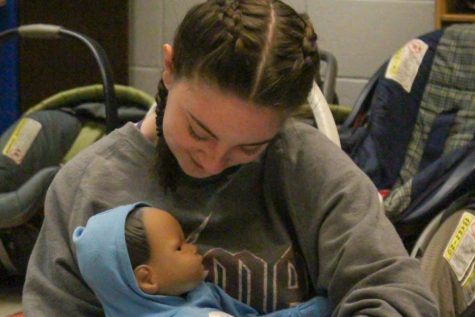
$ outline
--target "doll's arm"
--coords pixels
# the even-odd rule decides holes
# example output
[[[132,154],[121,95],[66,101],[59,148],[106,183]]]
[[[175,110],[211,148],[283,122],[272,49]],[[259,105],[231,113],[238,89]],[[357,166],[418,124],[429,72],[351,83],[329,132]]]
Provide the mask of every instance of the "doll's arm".
[[[327,298],[319,296],[311,299],[294,307],[280,310],[267,314],[261,316],[265,317],[329,317],[331,314],[331,309]]]
[[[330,305],[327,298],[319,296],[311,299],[294,307],[280,310],[267,314],[260,315],[255,309],[233,298],[216,285],[209,283],[205,283],[197,290],[195,294],[201,293],[200,301],[195,301],[195,304],[199,302],[199,306],[204,307],[213,307],[229,315],[237,317],[254,317],[258,316],[267,317],[329,317],[331,313]],[[202,295],[207,293],[207,296]],[[206,297],[206,303],[204,300]]]

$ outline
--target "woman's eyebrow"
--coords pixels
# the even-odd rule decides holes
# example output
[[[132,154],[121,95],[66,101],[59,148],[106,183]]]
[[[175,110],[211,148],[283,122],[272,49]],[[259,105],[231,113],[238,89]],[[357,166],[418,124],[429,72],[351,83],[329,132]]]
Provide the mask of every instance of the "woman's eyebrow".
[[[242,144],[240,145],[243,146],[256,146],[263,145],[269,143],[275,139],[275,137],[262,141],[254,143]]]
[[[203,123],[198,119],[195,117],[190,113],[188,113],[191,119],[204,130],[217,140],[218,140],[218,137]],[[274,137],[271,138],[266,140],[265,140],[253,143],[242,144],[239,146],[257,146],[269,143],[276,138]]]
[[[190,113],[189,114],[190,118],[198,125],[209,134],[214,138],[217,139],[219,138],[203,123],[195,117]]]

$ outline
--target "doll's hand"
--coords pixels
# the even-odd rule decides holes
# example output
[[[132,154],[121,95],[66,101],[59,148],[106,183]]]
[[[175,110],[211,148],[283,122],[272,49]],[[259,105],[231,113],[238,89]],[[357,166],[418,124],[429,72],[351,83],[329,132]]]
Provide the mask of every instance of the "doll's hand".
[[[298,309],[300,317],[329,317],[331,314],[331,310],[329,302],[327,298],[321,296],[317,296],[303,303],[299,304],[296,308]]]

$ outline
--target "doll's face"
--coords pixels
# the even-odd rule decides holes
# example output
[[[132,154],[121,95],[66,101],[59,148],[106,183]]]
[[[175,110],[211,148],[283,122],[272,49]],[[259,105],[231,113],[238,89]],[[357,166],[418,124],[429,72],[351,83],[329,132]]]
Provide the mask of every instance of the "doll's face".
[[[202,256],[198,254],[195,246],[184,241],[184,234],[180,225],[175,218],[168,213],[156,208],[144,208],[143,221],[150,247],[150,256],[149,260],[146,264],[150,269],[151,274],[150,281],[156,288],[149,289],[142,287],[145,292],[166,295],[180,295],[189,291],[198,285],[204,279],[204,272],[202,262]],[[138,266],[134,271],[141,268]]]

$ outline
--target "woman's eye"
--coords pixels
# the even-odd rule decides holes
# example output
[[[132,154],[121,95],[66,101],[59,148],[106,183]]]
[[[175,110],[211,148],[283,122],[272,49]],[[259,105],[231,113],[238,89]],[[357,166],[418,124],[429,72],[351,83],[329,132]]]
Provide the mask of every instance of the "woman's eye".
[[[195,132],[191,126],[188,126],[188,130],[191,137],[198,141],[207,141],[208,139],[208,137],[204,137],[199,135]]]
[[[241,150],[244,154],[248,155],[252,155],[255,154],[261,149],[262,145],[256,145],[254,146],[241,146]]]

